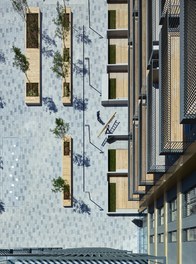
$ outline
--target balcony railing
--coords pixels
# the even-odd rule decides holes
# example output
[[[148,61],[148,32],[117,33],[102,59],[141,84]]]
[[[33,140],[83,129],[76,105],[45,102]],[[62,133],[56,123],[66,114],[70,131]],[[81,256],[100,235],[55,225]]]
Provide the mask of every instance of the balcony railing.
[[[160,118],[160,151],[162,154],[169,153],[182,153],[184,148],[183,141],[183,127],[180,123],[179,113],[180,111],[180,35],[178,27],[170,27],[169,15],[166,15],[162,28],[161,33],[160,58]]]
[[[158,66],[158,58],[156,59],[151,61],[151,63],[148,76],[148,81],[147,110],[148,108],[147,115],[147,171],[153,173],[160,173],[165,172],[165,156],[163,155],[159,155],[159,137],[160,133],[159,126],[159,96],[160,92],[158,83],[159,81],[158,77],[159,73]]]
[[[180,87],[181,93],[181,110],[180,108],[181,115],[181,119],[180,117],[182,123],[195,123],[196,121],[196,62],[196,52],[195,54],[196,46],[196,29],[195,31],[196,25],[195,15],[196,5],[196,1],[192,0],[185,0],[181,1],[182,5],[181,10],[181,14],[180,18],[181,22],[180,28],[181,42],[181,70],[180,75],[181,79],[180,83],[181,83]]]
[[[139,101],[139,113],[138,118],[139,116],[138,133],[138,166],[139,164],[138,168],[139,184],[140,185],[152,185],[154,180],[154,175],[152,174],[147,174],[146,162],[147,146],[146,136],[147,134],[147,128],[146,115],[147,109],[146,100],[146,96],[143,96]]]

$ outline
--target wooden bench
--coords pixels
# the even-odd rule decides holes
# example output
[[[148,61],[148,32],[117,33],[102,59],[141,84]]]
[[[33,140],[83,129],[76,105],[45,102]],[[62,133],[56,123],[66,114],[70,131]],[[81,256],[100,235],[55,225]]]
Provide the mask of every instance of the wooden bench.
[[[63,206],[66,207],[71,207],[72,205],[73,196],[72,189],[72,158],[73,154],[72,147],[73,142],[71,136],[66,136],[63,141],[63,148],[62,157],[63,155],[62,162],[63,162],[62,167],[62,177],[69,186],[63,193]]]

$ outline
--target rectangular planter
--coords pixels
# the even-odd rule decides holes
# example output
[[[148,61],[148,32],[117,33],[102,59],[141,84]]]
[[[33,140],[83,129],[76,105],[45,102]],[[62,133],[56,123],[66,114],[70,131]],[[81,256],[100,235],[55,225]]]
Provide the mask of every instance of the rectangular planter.
[[[62,196],[63,200],[63,206],[66,207],[72,207],[73,193],[72,188],[73,190],[72,184],[73,180],[72,179],[72,158],[73,154],[72,145],[72,140],[71,136],[66,136],[67,137],[63,140],[63,144],[62,163],[62,177],[66,182],[69,186],[69,191],[67,190],[64,191]]]
[[[64,35],[63,46],[63,50],[62,50],[65,68],[66,67],[68,68],[67,75],[62,81],[62,103],[65,105],[70,105],[72,102],[72,14],[71,9],[66,7],[65,10],[65,15],[64,17],[66,25],[68,23],[69,23],[69,27],[68,31],[65,31]]]
[[[25,44],[26,48],[25,51],[25,55],[27,58],[29,62],[29,70],[27,71],[27,75],[25,79],[25,103],[28,105],[40,105],[41,103],[40,81],[40,11],[38,7],[30,7],[27,11],[26,17],[26,21],[25,26],[26,24],[25,37]]]

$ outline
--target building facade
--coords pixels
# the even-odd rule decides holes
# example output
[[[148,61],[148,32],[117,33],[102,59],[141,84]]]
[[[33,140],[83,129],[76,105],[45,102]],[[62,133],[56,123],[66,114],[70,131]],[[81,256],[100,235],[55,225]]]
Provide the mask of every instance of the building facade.
[[[196,2],[192,0],[142,0],[114,1],[109,2],[109,25],[111,25],[111,5],[119,7],[116,13],[116,20],[121,6],[126,5],[128,22],[127,29],[127,56],[128,90],[127,94],[128,114],[128,200],[134,202],[140,213],[147,213],[143,225],[147,235],[148,253],[157,256],[165,255],[168,264],[181,263],[195,263],[196,255],[194,249],[196,245],[196,143],[196,40],[196,23],[194,18],[196,14]],[[118,37],[123,38],[124,31],[120,29]],[[109,38],[113,34],[110,29],[108,34]],[[119,69],[123,65],[115,66]]]

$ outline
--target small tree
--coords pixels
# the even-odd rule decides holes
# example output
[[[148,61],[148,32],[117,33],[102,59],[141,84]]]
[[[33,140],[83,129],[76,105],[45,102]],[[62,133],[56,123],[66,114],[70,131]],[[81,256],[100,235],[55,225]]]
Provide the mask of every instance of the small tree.
[[[65,181],[62,177],[58,177],[57,179],[53,179],[52,182],[53,187],[52,191],[55,192],[60,192],[64,191]]]
[[[60,118],[56,118],[55,122],[56,126],[53,130],[51,128],[51,132],[58,138],[60,138],[64,140],[66,137],[67,133],[69,129],[69,123],[65,123],[63,119]]]
[[[28,60],[24,54],[22,54],[21,50],[18,48],[14,46],[13,45],[14,56],[15,54],[14,59],[13,66],[14,66],[19,69],[24,73],[25,73],[25,74],[28,80],[27,74],[26,73],[29,68],[29,64]]]
[[[26,9],[30,10],[29,9],[29,7],[27,1],[28,0],[11,0],[12,5],[15,11],[25,20],[26,18]]]
[[[64,40],[66,34],[68,33],[69,29],[70,25],[69,27],[69,22],[66,18],[65,11],[65,5],[64,7],[57,2],[57,6],[56,8],[57,14],[57,18],[55,19],[53,19],[53,21],[57,28],[56,29],[56,36],[63,40]]]
[[[56,193],[59,192],[64,192],[64,199],[69,199],[70,197],[70,187],[67,181],[62,178],[63,177],[58,177],[57,179],[53,179],[52,182],[53,187],[52,191]]]
[[[56,51],[58,52],[55,52],[53,59],[53,67],[51,68],[54,73],[55,73],[57,77],[61,77],[65,78],[67,76],[68,72],[68,67],[69,63],[65,63],[63,57],[60,53],[60,52]]]

